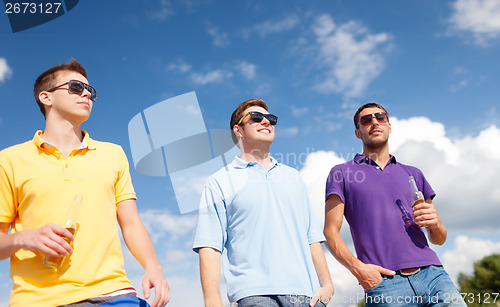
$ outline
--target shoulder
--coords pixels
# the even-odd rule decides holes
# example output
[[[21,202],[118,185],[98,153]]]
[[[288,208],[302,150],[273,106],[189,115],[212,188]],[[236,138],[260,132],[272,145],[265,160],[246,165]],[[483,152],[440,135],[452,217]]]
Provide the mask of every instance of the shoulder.
[[[299,171],[296,169],[287,165],[280,163],[279,162],[276,166],[277,170],[281,171],[279,172],[287,173],[287,174],[299,176]]]
[[[334,173],[343,172],[351,168],[354,168],[358,166],[358,165],[354,160],[350,160],[340,164],[338,164],[332,167],[330,171],[330,174]]]
[[[395,164],[397,165],[401,168],[405,170],[412,175],[423,176],[423,174],[421,170],[416,167],[405,164],[398,162]]]
[[[23,156],[31,153],[36,147],[33,143],[32,141],[26,141],[26,142],[19,144],[11,146],[0,151],[0,163],[18,157],[22,155]]]
[[[102,152],[105,152],[109,154],[115,154],[120,155],[124,154],[124,150],[123,150],[122,146],[119,145],[114,143],[101,141],[93,140],[92,140],[90,144],[87,145],[90,147],[94,147],[98,150]]]

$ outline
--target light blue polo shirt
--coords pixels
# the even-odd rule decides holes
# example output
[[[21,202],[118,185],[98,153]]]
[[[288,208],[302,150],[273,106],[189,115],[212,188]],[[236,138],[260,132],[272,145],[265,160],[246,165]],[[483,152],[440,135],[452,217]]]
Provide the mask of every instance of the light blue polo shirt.
[[[318,278],[312,260],[309,244],[326,240],[315,218],[310,204],[307,190],[297,170],[277,162],[274,158],[266,170],[257,162],[246,162],[237,156],[232,163],[209,177],[205,185],[201,200],[197,228],[193,248],[196,253],[202,247],[211,247],[222,252],[223,270],[230,302],[234,302],[246,297],[256,295],[275,295],[292,294],[312,296],[319,285]]]

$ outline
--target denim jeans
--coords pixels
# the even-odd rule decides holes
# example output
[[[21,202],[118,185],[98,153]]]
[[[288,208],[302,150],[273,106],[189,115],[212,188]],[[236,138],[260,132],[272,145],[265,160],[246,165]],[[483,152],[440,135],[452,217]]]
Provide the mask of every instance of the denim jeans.
[[[397,275],[393,276],[382,275],[382,281],[373,288],[365,291],[365,302],[367,307],[376,306],[455,306],[466,307],[465,302],[450,278],[442,266],[430,266],[420,270],[418,273],[408,276]]]
[[[67,305],[59,306],[60,307],[79,307],[98,306],[103,307],[101,306],[112,307],[114,306],[119,307],[151,307],[144,299],[138,298],[134,295],[122,295],[115,298],[111,297],[92,298],[79,302]]]
[[[264,295],[262,296],[252,296],[244,298],[238,301],[237,304],[233,303],[230,307],[309,307],[311,297],[306,296],[302,295]],[[319,300],[314,307],[326,307],[326,304]]]

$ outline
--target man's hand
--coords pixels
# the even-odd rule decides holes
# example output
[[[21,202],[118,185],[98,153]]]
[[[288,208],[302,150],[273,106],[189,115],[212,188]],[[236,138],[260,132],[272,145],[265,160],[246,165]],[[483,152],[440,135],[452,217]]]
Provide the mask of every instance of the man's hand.
[[[150,289],[154,288],[155,293],[153,303],[152,301],[151,307],[162,307],[166,306],[170,299],[170,289],[168,284],[164,276],[161,268],[156,269],[147,269],[142,281],[143,291],[145,299],[149,299],[150,295]]]
[[[436,209],[432,202],[423,202],[414,206],[413,207],[413,217],[416,224],[420,227],[427,227],[434,228],[440,224],[440,220]]]
[[[312,307],[316,305],[316,303],[320,300],[326,305],[328,305],[328,303],[333,296],[334,292],[334,288],[332,284],[318,288],[316,291],[310,302],[310,306]]]
[[[15,244],[20,247],[32,251],[40,251],[51,256],[64,256],[68,255],[73,251],[71,245],[63,238],[65,238],[70,242],[74,240],[74,236],[66,229],[60,226],[53,224],[48,224],[39,228],[31,230],[24,230],[18,233],[16,233]]]
[[[381,274],[385,275],[392,276],[396,274],[396,272],[382,267],[377,265],[362,263],[356,267],[352,272],[362,286],[364,290],[368,290],[374,287],[381,282],[382,278]]]
[[[429,241],[434,244],[441,245],[446,241],[447,235],[447,231],[444,225],[440,219],[436,209],[430,197],[425,202],[418,204],[413,207],[413,217],[416,224],[421,227],[426,226],[429,233]]]

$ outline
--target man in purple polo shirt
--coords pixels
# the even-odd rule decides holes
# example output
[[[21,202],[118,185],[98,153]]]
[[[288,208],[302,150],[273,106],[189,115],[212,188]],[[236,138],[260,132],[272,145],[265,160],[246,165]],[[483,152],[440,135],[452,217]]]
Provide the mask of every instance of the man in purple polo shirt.
[[[466,306],[461,296],[442,266],[436,254],[429,247],[426,237],[420,227],[426,227],[430,243],[441,245],[445,242],[447,235],[446,229],[439,217],[432,200],[436,195],[419,169],[399,163],[389,152],[388,140],[391,129],[387,112],[382,106],[374,103],[368,103],[359,108],[354,117],[355,136],[363,142],[363,154],[359,154],[351,161],[333,167],[327,179],[326,190],[325,226],[324,231],[331,252],[358,280],[365,291],[365,302],[367,306]],[[349,223],[357,257],[352,254],[339,234],[344,215]],[[408,179],[410,175],[414,177],[418,187],[426,201],[412,207],[412,196]]]

